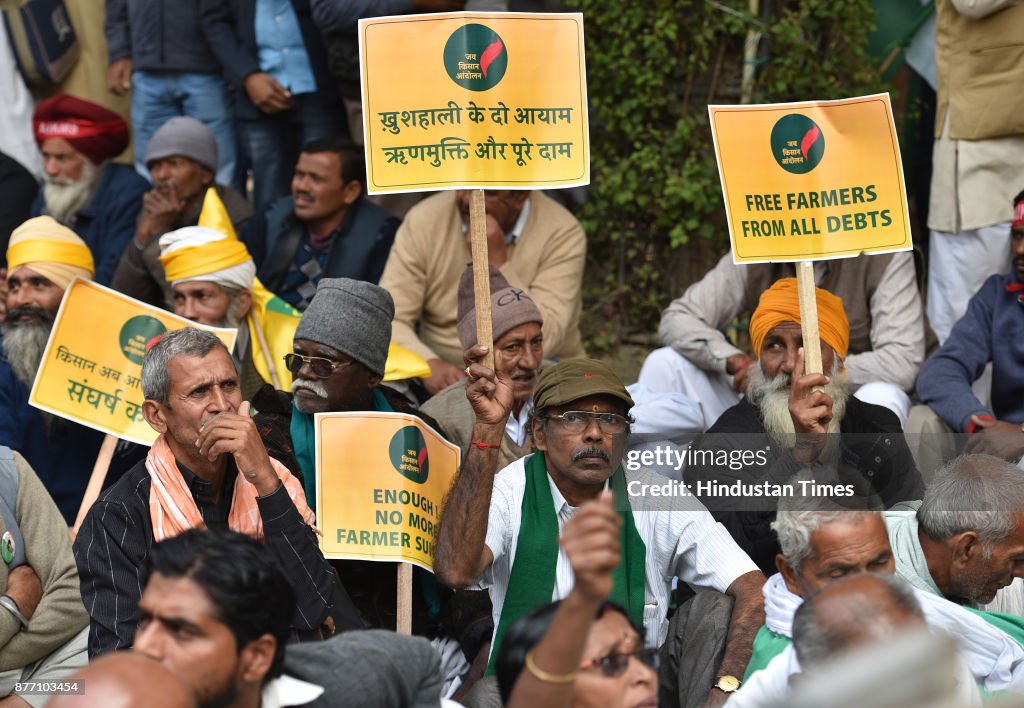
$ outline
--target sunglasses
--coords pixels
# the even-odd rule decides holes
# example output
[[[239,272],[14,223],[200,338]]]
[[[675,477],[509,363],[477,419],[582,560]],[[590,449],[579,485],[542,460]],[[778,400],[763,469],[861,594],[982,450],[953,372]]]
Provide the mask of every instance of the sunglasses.
[[[660,654],[658,648],[644,648],[633,652],[612,654],[584,662],[579,666],[581,670],[599,666],[603,675],[610,678],[621,676],[627,669],[630,658],[634,658],[644,665],[656,671],[660,665]]]
[[[318,378],[323,379],[329,378],[333,374],[335,370],[343,368],[355,363],[354,361],[343,362],[339,363],[323,357],[312,357],[294,353],[289,353],[284,356],[285,365],[292,374],[298,374],[304,364],[309,366],[310,371]]]

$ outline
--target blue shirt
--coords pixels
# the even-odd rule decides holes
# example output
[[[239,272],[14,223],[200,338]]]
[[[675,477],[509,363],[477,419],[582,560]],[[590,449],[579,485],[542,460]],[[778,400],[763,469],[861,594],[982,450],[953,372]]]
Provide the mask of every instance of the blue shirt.
[[[261,70],[269,74],[294,95],[316,92],[316,84],[309,57],[306,50],[296,14],[290,0],[256,0],[255,28],[259,62]]]

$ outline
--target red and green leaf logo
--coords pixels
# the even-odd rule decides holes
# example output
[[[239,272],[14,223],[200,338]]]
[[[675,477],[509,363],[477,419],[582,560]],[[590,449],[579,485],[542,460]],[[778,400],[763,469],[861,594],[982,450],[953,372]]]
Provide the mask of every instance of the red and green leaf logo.
[[[427,481],[429,470],[429,458],[425,439],[421,431],[416,426],[405,426],[394,434],[389,445],[389,456],[392,463],[398,473],[410,481],[421,484]]]
[[[772,129],[770,144],[773,156],[780,167],[793,174],[805,174],[814,169],[822,160],[825,150],[825,139],[820,127],[809,118],[801,114],[789,114],[779,119]]]
[[[486,91],[498,84],[505,75],[508,65],[508,53],[506,45],[494,30],[482,24],[473,23],[462,26],[451,34],[445,45],[443,56],[444,66],[451,79],[460,86],[475,91]]]

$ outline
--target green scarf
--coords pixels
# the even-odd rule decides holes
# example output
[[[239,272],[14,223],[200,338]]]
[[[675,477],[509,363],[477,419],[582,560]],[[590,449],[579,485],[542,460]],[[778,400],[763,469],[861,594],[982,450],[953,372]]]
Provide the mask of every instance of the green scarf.
[[[295,406],[293,398],[293,408],[290,423],[290,434],[296,459],[303,474],[303,480],[304,490],[307,502],[311,509],[316,510],[316,486],[315,482],[316,464],[315,431],[314,416],[301,411]],[[372,392],[372,400],[375,412],[395,412],[385,396],[376,388]]]
[[[525,491],[522,504],[522,518],[517,540],[517,548],[487,670],[487,675],[493,675],[496,658],[505,632],[516,620],[550,601],[554,590],[558,552],[559,528],[543,452],[537,450],[527,459],[525,467]],[[613,573],[613,589],[609,599],[626,608],[632,621],[642,627],[645,598],[645,569],[646,547],[637,530],[629,504],[624,473],[620,464],[612,474],[610,483],[615,499],[615,506],[623,521],[620,534],[621,561]]]
[[[775,632],[763,625],[755,636],[752,647],[752,655],[743,678],[744,683],[756,672],[765,668],[775,656],[782,653],[792,642],[790,638]]]

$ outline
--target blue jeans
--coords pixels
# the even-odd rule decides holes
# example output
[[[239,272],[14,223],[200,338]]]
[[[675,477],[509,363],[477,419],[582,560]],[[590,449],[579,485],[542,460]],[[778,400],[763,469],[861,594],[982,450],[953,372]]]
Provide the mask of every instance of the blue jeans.
[[[237,164],[237,142],[233,107],[226,83],[219,75],[194,73],[161,73],[134,71],[132,77],[132,117],[135,145],[135,167],[139,174],[149,178],[145,163],[146,148],[151,137],[166,121],[176,116],[187,115],[200,121],[211,129],[217,139],[219,164],[216,176],[217,183],[238,188],[241,181],[236,178]]]
[[[296,163],[302,146],[309,141],[345,132],[343,116],[340,107],[332,108],[325,106],[316,94],[309,93],[295,95],[295,108],[272,114],[262,114],[257,120],[239,120],[239,128],[242,150],[246,153],[253,177],[253,191],[254,213],[262,214],[273,201],[291,193],[290,186]]]

